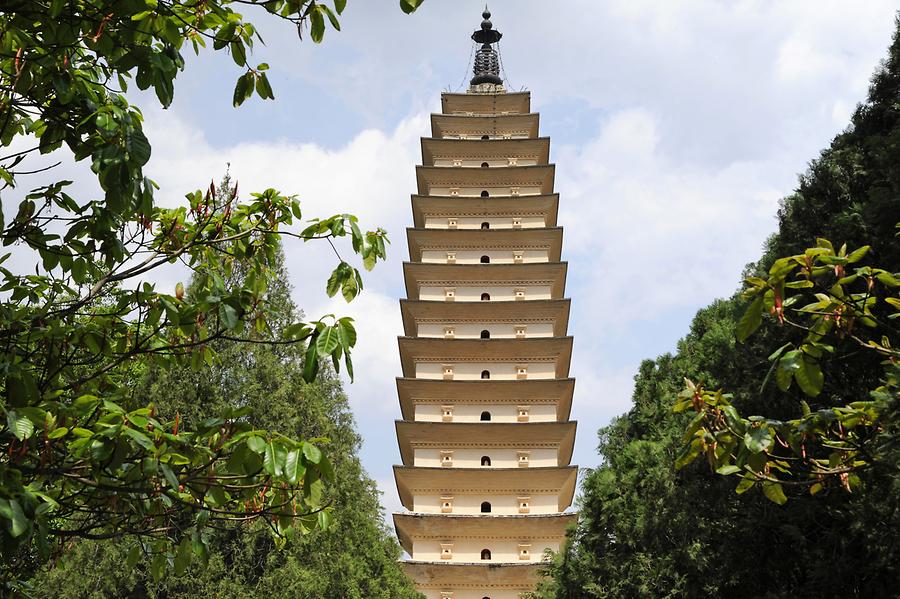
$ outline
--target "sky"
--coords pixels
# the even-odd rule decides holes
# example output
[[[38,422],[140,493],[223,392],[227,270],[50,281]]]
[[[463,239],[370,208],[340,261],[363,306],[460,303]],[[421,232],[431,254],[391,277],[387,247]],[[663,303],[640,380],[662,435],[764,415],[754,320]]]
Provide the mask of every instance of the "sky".
[[[758,257],[766,237],[774,231],[779,199],[791,193],[808,163],[847,125],[892,37],[897,1],[763,0],[662,2],[647,0],[494,0],[490,3],[509,89],[532,91],[532,109],[541,113],[541,135],[550,136],[564,238],[563,259],[569,262],[567,297],[573,298],[569,332],[575,339],[571,373],[577,379],[572,416],[579,424],[573,464],[598,466],[596,431],[629,408],[634,376],[641,361],[672,351],[698,309],[737,290],[744,265]],[[390,466],[400,461],[393,426],[400,413],[393,379],[401,373],[396,338],[402,331],[398,300],[404,295],[401,262],[408,259],[404,229],[412,224],[409,196],[415,189],[414,165],[421,163],[419,137],[429,135],[429,112],[439,112],[441,91],[465,91],[472,32],[480,24],[483,2],[468,0],[427,0],[415,15],[403,15],[395,0],[350,0],[339,33],[329,29],[322,45],[300,40],[290,24],[246,10],[265,38],[249,60],[268,63],[276,101],[250,100],[237,110],[231,106],[232,88],[240,72],[227,55],[191,57],[176,83],[174,105],[162,111],[151,96],[137,94],[154,152],[146,172],[162,186],[157,197],[166,206],[181,202],[185,193],[220,179],[228,164],[243,193],[272,187],[299,196],[308,218],[346,211],[358,215],[365,228],[384,227],[393,241],[387,261],[365,276],[365,292],[351,304],[324,295],[325,281],[334,263],[328,246],[285,242],[295,302],[312,318],[330,312],[357,318],[356,380],[346,388],[363,442],[361,461],[383,491],[386,511],[400,509]],[[171,271],[161,276],[161,284],[173,286],[185,273]],[[60,167],[85,180],[84,165]]]

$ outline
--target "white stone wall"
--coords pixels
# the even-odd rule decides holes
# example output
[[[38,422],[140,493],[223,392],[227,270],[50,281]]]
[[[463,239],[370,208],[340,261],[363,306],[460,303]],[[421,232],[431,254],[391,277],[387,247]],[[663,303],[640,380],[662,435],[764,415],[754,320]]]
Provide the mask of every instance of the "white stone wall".
[[[465,539],[432,540],[428,539],[413,539],[413,548],[412,559],[417,560],[429,561],[481,563],[530,563],[542,561],[544,551],[548,548],[557,552],[559,548],[559,541],[545,540],[532,540],[525,538],[518,540],[494,539]],[[452,543],[452,558],[444,560],[441,556],[441,542],[446,543]],[[530,543],[528,559],[520,559],[519,542]],[[491,553],[491,560],[481,560],[481,553],[483,549],[488,549]]]
[[[536,195],[540,195],[541,191],[541,187],[536,185],[528,186],[521,186],[517,187],[519,193],[515,194],[512,186],[483,187],[470,187],[462,186],[452,188],[446,185],[434,185],[429,188],[428,195],[471,197],[481,197],[482,191],[489,191],[489,197],[510,197],[514,195],[523,196]]]
[[[498,515],[520,515],[518,496],[523,495],[530,496],[529,514],[549,514],[558,513],[559,500],[556,494],[501,494],[484,493],[482,494],[458,494],[453,497],[451,514],[474,515],[481,514],[481,504],[486,501],[491,503],[491,514]],[[413,496],[413,512],[436,514],[441,512],[441,494],[421,494]]]
[[[552,299],[551,285],[525,285],[520,287],[512,286],[500,286],[492,285],[476,286],[456,285],[455,290],[455,301],[481,301],[482,293],[488,293],[491,299],[487,301],[512,301],[516,299],[515,289],[524,289],[525,293],[523,301]],[[420,287],[419,298],[428,301],[445,301],[445,286],[425,286]]]
[[[433,163],[433,166],[447,167],[478,168],[488,168],[518,166],[529,166],[538,165],[537,158],[511,157],[513,158],[496,158],[466,159],[436,158]],[[483,167],[483,163],[487,163],[489,167]]]
[[[482,380],[481,373],[485,370],[490,371],[490,380],[517,380],[517,366],[522,365],[527,366],[527,379],[555,379],[555,362],[541,362],[531,363],[524,361],[522,362],[462,362],[453,364],[453,380]],[[444,379],[443,363],[434,362],[416,362],[415,367],[415,378],[432,379]]]
[[[491,339],[516,339],[516,326],[524,326],[511,323],[459,323],[447,322],[445,323],[424,323],[418,324],[416,333],[418,337],[429,338],[444,338],[446,328],[453,327],[455,339],[480,339],[482,330],[489,331]],[[525,326],[525,338],[544,338],[553,336],[553,323],[547,322],[545,323],[530,323]]]
[[[520,251],[512,250],[452,250],[442,249],[440,250],[422,250],[421,255],[421,261],[425,263],[481,264],[481,256],[488,256],[491,264],[514,264],[516,254],[522,253],[522,263],[544,263],[549,262],[549,254],[547,250],[524,250]],[[451,262],[447,252],[452,252],[454,260]]]
[[[452,468],[520,468],[517,449],[466,449],[446,448],[453,451],[452,458]],[[522,448],[530,452],[528,461],[529,467],[555,467],[559,465],[557,449],[538,449]],[[442,467],[441,449],[414,449],[414,466],[421,467]],[[481,460],[483,456],[489,457],[491,461],[491,466],[481,466]]]
[[[479,422],[481,413],[488,410],[491,414],[491,422],[518,422],[517,404],[486,405],[482,404],[456,404],[452,405],[452,422]],[[556,404],[530,404],[528,422],[551,422],[556,421]],[[439,422],[443,420],[442,405],[434,404],[415,404],[414,420],[421,421]]]
[[[519,217],[512,215],[508,217],[432,217],[426,216],[425,221],[425,228],[443,229],[447,229],[451,228],[450,220],[456,220],[456,229],[481,229],[484,222],[489,223],[489,229],[510,229],[515,228],[514,224],[514,220],[518,220],[522,228],[541,228],[546,226],[546,222],[543,216],[537,216]]]

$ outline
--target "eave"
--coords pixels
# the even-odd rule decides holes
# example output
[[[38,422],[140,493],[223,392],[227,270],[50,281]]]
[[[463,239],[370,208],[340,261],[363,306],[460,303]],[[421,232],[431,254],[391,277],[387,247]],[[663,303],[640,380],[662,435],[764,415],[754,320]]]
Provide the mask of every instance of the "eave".
[[[541,571],[547,565],[539,563],[515,564],[505,563],[453,563],[429,561],[416,561],[410,560],[402,563],[403,569],[410,578],[415,581],[417,588],[430,590],[451,588],[478,590],[493,590],[532,591],[539,580]]]
[[[454,197],[442,196],[412,195],[411,200],[414,224],[416,228],[425,228],[425,217],[523,217],[538,216],[543,217],[547,227],[555,227],[557,223],[559,194],[511,197],[497,197],[487,198],[458,196]]]
[[[423,165],[433,165],[436,159],[458,159],[485,160],[503,158],[533,159],[540,165],[549,164],[550,137],[533,137],[529,138],[483,140],[477,139],[421,138],[422,159]]]
[[[528,113],[530,109],[530,91],[492,94],[455,93],[445,92],[441,94],[442,111],[447,114],[458,112],[468,112],[484,114],[494,114],[503,112]]]
[[[413,509],[413,495],[418,494],[449,494],[472,493],[519,494],[553,494],[558,496],[558,511],[564,511],[571,505],[576,485],[578,468],[574,466],[539,468],[492,468],[488,469],[472,468],[413,467],[395,465],[393,469],[398,492],[403,506],[409,510]]]
[[[535,113],[523,114],[495,115],[474,116],[442,114],[431,114],[431,121],[432,137],[439,138],[464,134],[479,136],[484,135],[494,136],[507,134],[514,135],[523,135],[529,138],[536,138],[539,134],[539,114]]]
[[[543,165],[502,167],[490,168],[465,168],[422,166],[416,166],[417,193],[421,195],[431,195],[430,189],[436,186],[484,188],[514,186],[539,186],[541,195],[553,193],[554,187],[555,164]]]
[[[539,515],[473,515],[394,513],[393,520],[396,532],[402,547],[412,555],[413,539],[430,540],[480,538],[507,539],[561,539],[565,537],[567,528],[578,521],[578,513],[570,513]]]
[[[561,227],[547,228],[505,229],[443,229],[407,228],[407,236],[410,260],[414,262],[422,261],[422,250],[495,250],[499,249],[520,250],[547,250],[549,262],[560,262],[563,232]]]
[[[568,378],[573,338],[569,337],[539,337],[520,339],[457,339],[398,337],[403,377],[415,377],[416,363],[425,361],[442,363],[475,362],[506,362],[553,361],[555,365],[555,378]]]
[[[405,466],[412,466],[414,462],[414,448],[426,446],[437,446],[441,449],[453,449],[473,447],[489,449],[501,447],[514,447],[521,450],[539,447],[553,447],[557,449],[557,457],[560,465],[568,465],[572,457],[577,425],[577,421],[557,422],[534,422],[520,423],[484,422],[458,423],[402,421],[397,420],[395,426],[402,461]]]
[[[425,322],[437,322],[449,324],[510,322],[516,324],[526,324],[541,322],[553,322],[553,336],[562,337],[566,335],[569,317],[570,299],[521,301],[471,302],[442,302],[400,299],[400,305],[405,335],[411,337],[417,336],[417,324]]]
[[[569,418],[575,382],[574,378],[545,380],[498,380],[450,381],[408,378],[397,378],[396,382],[402,415],[405,420],[414,420],[415,403],[424,403],[441,405],[458,403],[489,404],[505,403],[530,405],[545,403],[551,403],[557,405],[557,421],[565,421]]]
[[[567,266],[567,262],[547,263],[503,264],[433,264],[404,262],[403,267],[407,299],[419,300],[419,287],[427,285],[450,287],[456,286],[539,285],[545,284],[551,287],[551,299],[562,299],[564,295]]]

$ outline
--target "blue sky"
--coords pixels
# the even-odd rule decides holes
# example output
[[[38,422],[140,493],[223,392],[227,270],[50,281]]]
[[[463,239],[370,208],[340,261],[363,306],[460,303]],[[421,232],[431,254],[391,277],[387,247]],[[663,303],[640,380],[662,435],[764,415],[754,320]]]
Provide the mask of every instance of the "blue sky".
[[[869,77],[890,44],[896,1],[712,1],[588,0],[563,2],[496,0],[490,3],[495,25],[503,34],[501,53],[512,87],[530,89],[533,109],[540,112],[542,135],[549,135],[561,201],[560,223],[565,229],[563,258],[569,262],[568,296],[574,301],[570,329],[575,338],[572,374],[578,379],[572,417],[580,421],[574,463],[596,467],[596,430],[629,408],[634,373],[640,361],[673,349],[697,309],[736,290],[743,265],[756,258],[774,226],[778,201],[795,187],[797,175],[846,124],[856,103],[865,97]],[[366,227],[384,226],[393,238],[389,261],[367,276],[365,294],[350,305],[325,297],[324,282],[332,264],[328,248],[287,243],[286,248],[296,302],[312,317],[331,311],[358,317],[357,382],[346,387],[364,442],[361,460],[384,491],[387,510],[399,507],[390,469],[399,459],[392,422],[399,416],[393,378],[401,373],[395,337],[402,332],[398,301],[403,293],[401,263],[407,256],[404,228],[411,224],[409,196],[415,189],[414,165],[420,162],[419,137],[429,135],[428,112],[438,111],[440,91],[460,89],[483,3],[469,0],[429,0],[411,17],[400,12],[396,0],[350,0],[339,33],[329,29],[323,45],[301,42],[291,26],[264,14],[252,16],[266,40],[250,60],[269,63],[276,101],[251,100],[239,109],[231,108],[231,94],[238,70],[227,55],[193,57],[177,80],[174,105],[164,112],[140,94],[153,151],[148,173],[161,185],[160,200],[171,205],[222,174],[228,162],[244,193],[271,187],[299,195],[309,217],[346,211],[358,214]],[[184,274],[173,270],[160,281],[172,285]],[[62,167],[84,177],[83,167]]]

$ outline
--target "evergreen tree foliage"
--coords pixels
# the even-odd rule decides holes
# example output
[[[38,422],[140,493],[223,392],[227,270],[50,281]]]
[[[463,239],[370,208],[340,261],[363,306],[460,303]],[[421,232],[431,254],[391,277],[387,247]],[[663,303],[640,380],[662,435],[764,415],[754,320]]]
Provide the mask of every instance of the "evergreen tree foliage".
[[[252,407],[248,417],[253,429],[265,429],[300,438],[315,440],[329,457],[336,475],[322,500],[332,506],[327,530],[313,530],[299,537],[284,550],[278,550],[264,523],[257,523],[210,532],[208,564],[193,563],[181,577],[170,574],[158,582],[152,576],[145,559],[138,559],[133,568],[123,568],[129,553],[140,547],[133,541],[79,542],[56,564],[39,573],[31,582],[37,596],[54,596],[62,599],[88,597],[199,597],[394,598],[419,597],[399,565],[400,549],[385,525],[376,484],[365,472],[357,455],[361,443],[341,382],[332,370],[323,367],[315,383],[304,382],[304,349],[294,344],[219,343],[220,362],[199,372],[190,368],[156,369],[144,374],[135,386],[136,403],[153,403],[162,417],[192,427],[227,408]],[[268,317],[273,323],[288,323],[301,316],[291,298],[283,251],[279,251],[265,300],[274,310]],[[235,268],[228,286],[243,285],[240,268]],[[230,193],[231,182],[227,175],[219,187],[221,195]]]
[[[674,467],[689,416],[671,413],[685,376],[712,389],[726,386],[740,412],[780,418],[797,418],[801,399],[810,400],[795,387],[784,393],[765,383],[771,364],[767,357],[777,347],[802,337],[802,332],[767,321],[758,334],[742,344],[735,341],[735,328],[748,303],[737,294],[700,310],[674,353],[644,361],[636,375],[632,409],[599,431],[599,452],[604,462],[583,480],[580,524],[551,566],[541,594],[559,598],[592,597],[893,597],[900,588],[900,461],[887,459],[861,473],[862,488],[851,494],[835,489],[811,497],[805,489],[794,491],[788,504],[777,506],[757,492],[735,495],[735,480],[715,474],[700,460],[679,471]],[[768,240],[761,259],[748,267],[744,275],[764,274],[778,257],[801,253],[821,236],[853,248],[871,244],[875,263],[893,272],[900,270],[900,248],[894,226],[900,218],[900,31],[872,82],[868,100],[856,109],[849,128],[837,136],[801,177],[797,191],[783,200],[778,215],[778,231]],[[810,405],[813,410],[867,397],[886,372],[877,356],[843,349],[827,360],[825,387]],[[898,405],[888,406],[888,418],[897,423]]]

